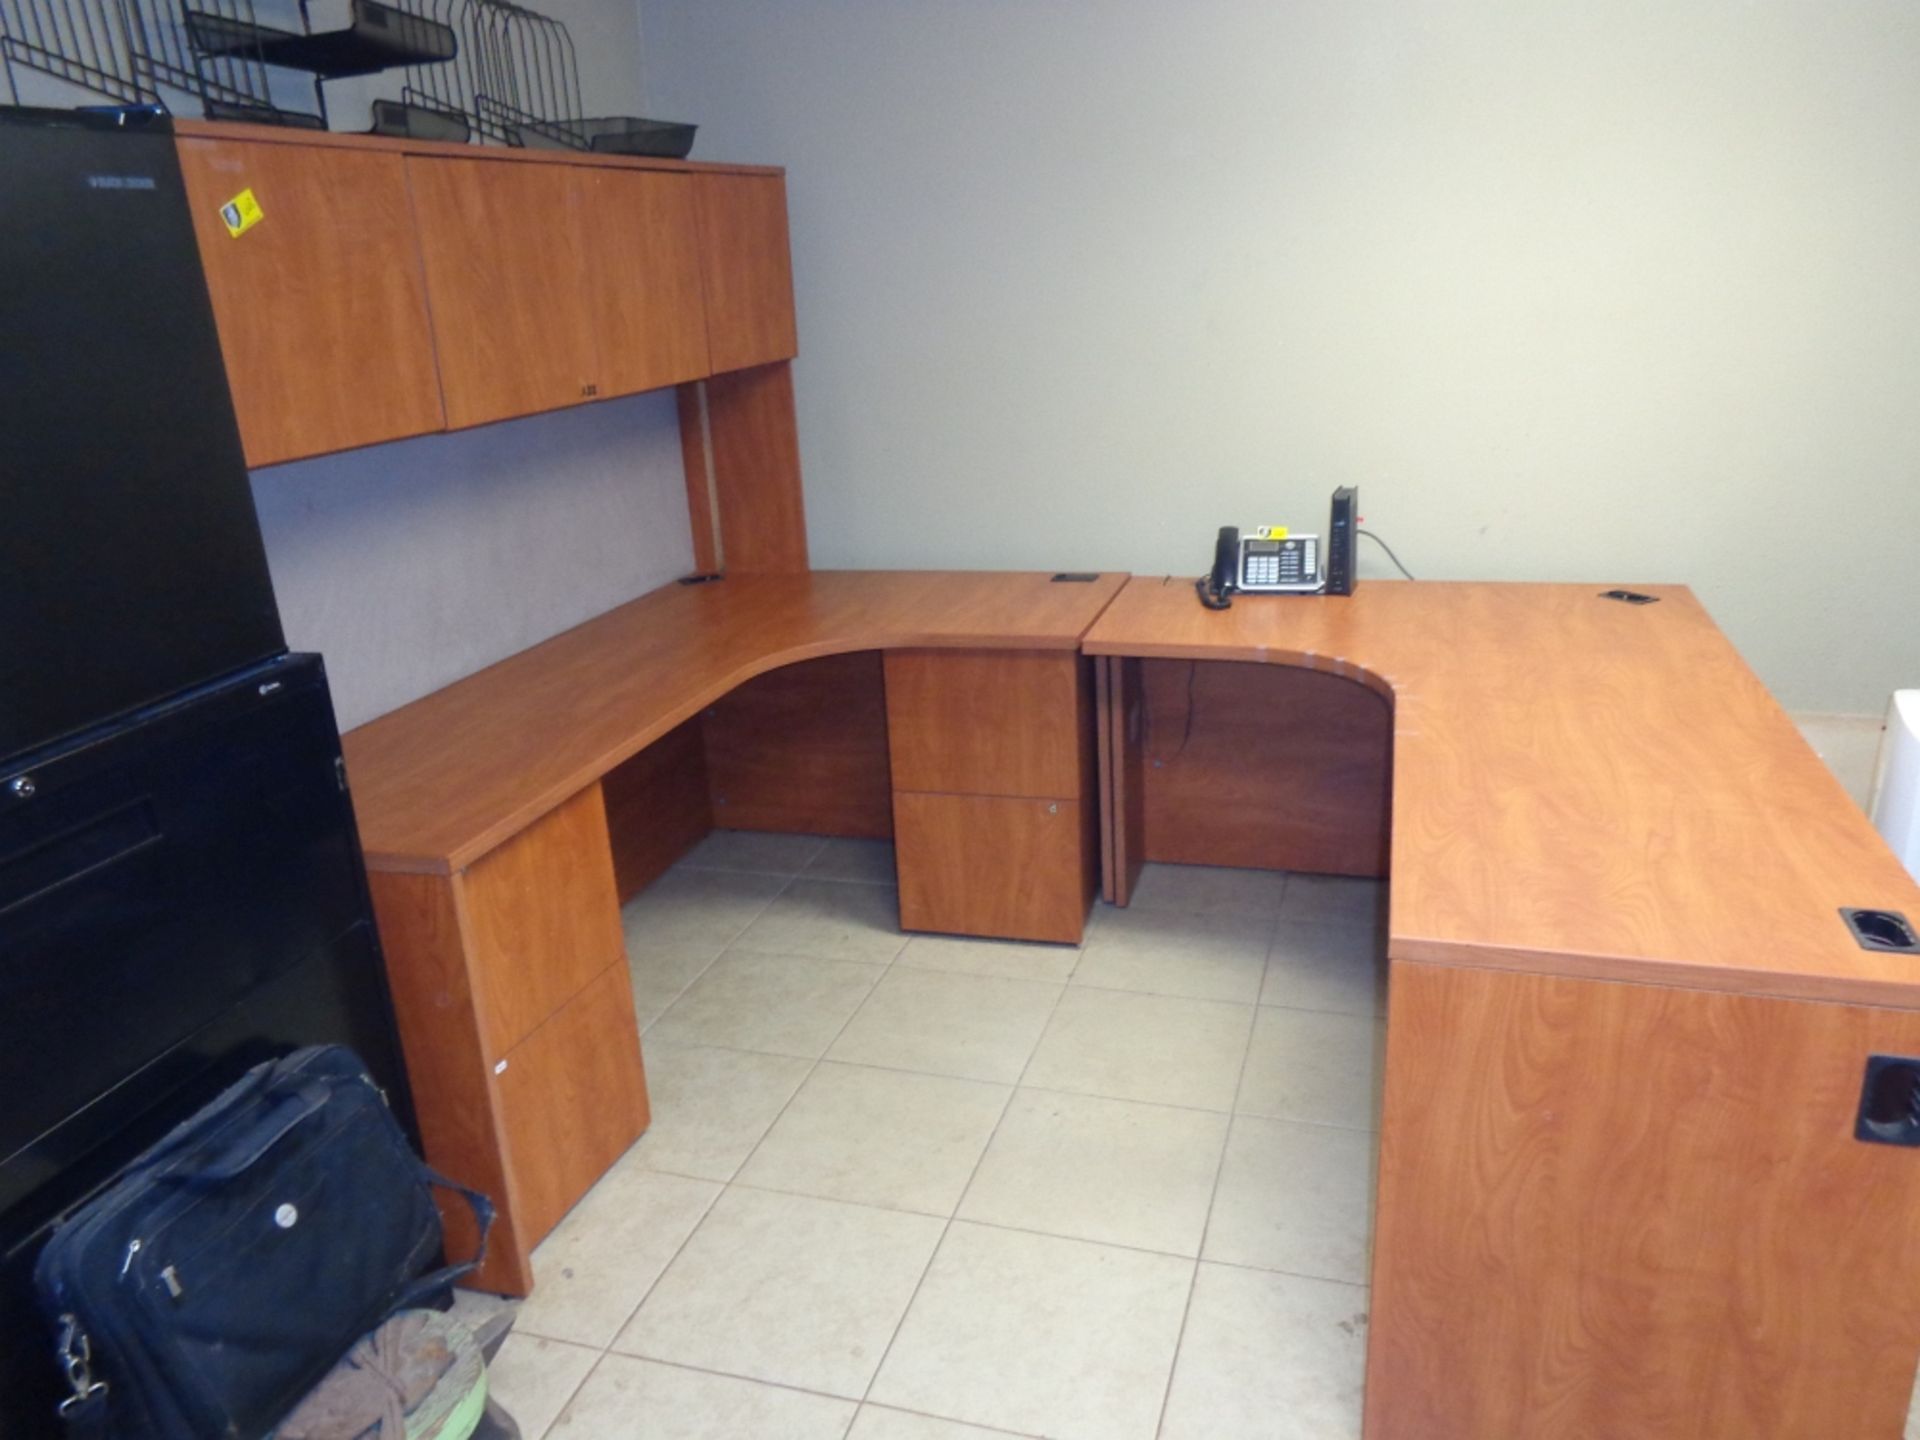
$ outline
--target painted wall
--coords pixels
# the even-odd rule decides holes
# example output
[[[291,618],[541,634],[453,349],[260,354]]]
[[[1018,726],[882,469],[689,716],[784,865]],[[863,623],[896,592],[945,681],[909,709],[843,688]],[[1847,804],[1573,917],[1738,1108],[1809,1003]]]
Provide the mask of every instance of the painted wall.
[[[1421,577],[1691,582],[1781,698],[1797,708],[1877,713],[1891,687],[1920,682],[1920,9],[1882,0],[1698,0],[1596,6],[1571,0],[1103,0],[640,0],[648,115],[702,123],[696,157],[788,165],[802,353],[796,374],[816,565],[1102,566],[1197,572],[1221,523],[1323,525],[1328,491],[1356,482],[1367,518]]]
[[[372,718],[693,569],[675,403],[669,390],[446,435],[425,437],[253,472],[254,498],[265,536],[274,586],[291,648],[324,652],[342,729]]]

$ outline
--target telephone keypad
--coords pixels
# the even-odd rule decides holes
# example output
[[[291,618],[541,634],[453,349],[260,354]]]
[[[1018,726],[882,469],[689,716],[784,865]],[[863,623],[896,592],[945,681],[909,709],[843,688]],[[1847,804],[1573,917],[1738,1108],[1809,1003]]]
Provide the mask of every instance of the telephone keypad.
[[[1243,548],[1240,583],[1244,587],[1301,587],[1317,580],[1317,537],[1295,537],[1277,541],[1250,541]]]

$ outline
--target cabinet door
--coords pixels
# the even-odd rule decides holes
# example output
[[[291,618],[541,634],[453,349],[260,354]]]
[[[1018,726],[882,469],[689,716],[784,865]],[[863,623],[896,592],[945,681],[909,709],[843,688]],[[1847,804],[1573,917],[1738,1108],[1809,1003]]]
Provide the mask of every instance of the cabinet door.
[[[715,374],[788,359],[797,355],[784,177],[707,174],[695,176],[699,208],[711,367]]]
[[[254,467],[438,430],[444,422],[404,162],[393,154],[222,139],[182,138],[178,147],[247,460]],[[237,237],[230,234],[219,211],[244,190],[252,190],[263,217]]]
[[[901,927],[910,930],[1069,943],[1080,941],[1097,880],[1097,858],[1092,813],[1076,801],[901,792],[895,795],[895,833]]]
[[[578,403],[596,394],[598,362],[586,276],[580,185],[573,166],[414,156],[406,160],[421,243],[448,425],[460,428]]]
[[[582,171],[583,215],[600,364],[599,383],[602,395],[639,393],[707,375],[708,348],[693,177],[666,173],[610,170]]]

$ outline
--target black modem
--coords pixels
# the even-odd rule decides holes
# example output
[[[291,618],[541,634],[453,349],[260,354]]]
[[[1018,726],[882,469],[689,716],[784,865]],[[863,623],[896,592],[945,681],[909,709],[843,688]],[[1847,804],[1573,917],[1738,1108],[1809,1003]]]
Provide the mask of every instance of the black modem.
[[[1333,491],[1327,541],[1325,594],[1350,595],[1356,586],[1357,502],[1357,487],[1345,486]]]

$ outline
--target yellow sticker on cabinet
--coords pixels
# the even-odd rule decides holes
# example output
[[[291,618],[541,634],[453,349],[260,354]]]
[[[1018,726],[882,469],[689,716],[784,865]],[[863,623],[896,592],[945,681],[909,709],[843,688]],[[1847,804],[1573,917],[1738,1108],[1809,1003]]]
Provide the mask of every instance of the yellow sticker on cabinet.
[[[243,190],[220,208],[221,217],[231,236],[238,238],[255,225],[263,218],[263,213],[253,191],[249,188]]]

